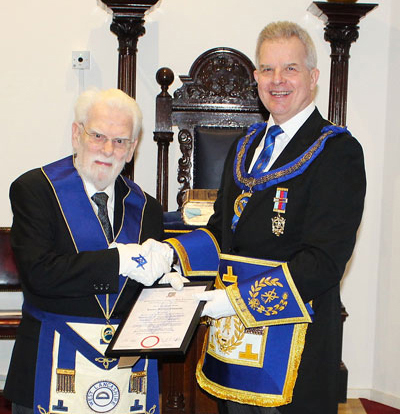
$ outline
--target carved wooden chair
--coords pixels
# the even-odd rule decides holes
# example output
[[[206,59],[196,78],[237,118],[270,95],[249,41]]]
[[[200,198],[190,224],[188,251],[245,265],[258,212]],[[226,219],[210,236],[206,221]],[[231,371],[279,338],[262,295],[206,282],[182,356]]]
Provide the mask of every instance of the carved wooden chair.
[[[161,87],[161,92],[156,99],[156,128],[153,136],[158,146],[157,177],[157,199],[162,203],[164,210],[168,211],[168,148],[173,139],[173,126],[178,127],[178,140],[182,154],[178,162],[177,180],[181,184],[177,195],[178,211],[182,205],[184,192],[190,188],[204,188],[209,189],[218,188],[226,154],[233,141],[244,133],[250,124],[268,119],[268,113],[259,100],[253,74],[255,67],[248,57],[235,49],[220,47],[206,51],[196,59],[189,70],[189,74],[180,76],[183,85],[173,93],[173,97],[167,92],[174,79],[174,74],[170,68],[162,68],[157,71],[156,78]]]

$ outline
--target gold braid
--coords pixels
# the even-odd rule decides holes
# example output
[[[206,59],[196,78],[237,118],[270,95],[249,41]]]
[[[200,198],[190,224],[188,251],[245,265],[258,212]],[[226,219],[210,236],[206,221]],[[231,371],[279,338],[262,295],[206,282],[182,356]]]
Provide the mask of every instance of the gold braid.
[[[274,179],[277,179],[290,174],[296,171],[312,158],[314,154],[320,147],[325,138],[334,132],[329,131],[320,136],[314,143],[310,149],[302,155],[302,157],[293,165],[282,169],[282,170],[274,172],[275,170],[262,175],[261,177],[256,178],[252,176],[247,177],[243,177],[240,167],[241,167],[245,151],[246,146],[249,141],[251,136],[257,131],[253,130],[252,132],[246,135],[241,147],[237,155],[238,161],[236,165],[236,175],[239,182],[243,184],[250,189],[250,193],[253,187],[260,184],[263,184]]]

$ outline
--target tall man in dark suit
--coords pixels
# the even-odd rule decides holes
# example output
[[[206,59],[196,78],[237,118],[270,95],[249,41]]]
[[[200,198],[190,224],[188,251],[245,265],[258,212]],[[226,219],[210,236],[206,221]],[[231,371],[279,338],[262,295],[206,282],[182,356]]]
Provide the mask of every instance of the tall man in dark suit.
[[[271,115],[268,122],[250,126],[247,135],[238,141],[228,154],[214,210],[205,231],[195,231],[203,237],[208,231],[220,249],[216,290],[199,295],[198,299],[207,300],[203,314],[210,317],[210,329],[205,350],[197,368],[196,375],[200,386],[219,399],[220,414],[250,414],[254,413],[337,414],[337,388],[340,357],[340,281],[353,250],[362,214],[366,184],[362,148],[345,128],[338,127],[323,119],[312,101],[319,75],[314,44],[308,34],[296,24],[288,22],[270,23],[260,34],[257,46],[257,67],[255,74],[260,98]],[[177,243],[170,241],[180,254],[184,245],[189,258],[192,249],[195,255],[200,249],[195,234]]]
[[[11,234],[11,240],[21,280],[24,295],[23,316],[14,349],[5,388],[5,396],[13,402],[13,413],[97,413],[159,412],[157,366],[155,360],[140,359],[132,368],[118,369],[118,359],[105,357],[104,352],[122,316],[126,313],[143,284],[151,285],[164,273],[169,273],[172,259],[171,251],[167,246],[155,241],[163,238],[162,208],[156,200],[141,190],[139,186],[119,174],[126,163],[132,159],[141,127],[142,115],[135,101],[120,90],[111,89],[106,91],[88,90],[78,98],[75,108],[75,121],[72,126],[72,141],[74,155],[24,174],[11,185],[10,196],[14,216]],[[175,275],[174,284],[178,289],[182,285]]]

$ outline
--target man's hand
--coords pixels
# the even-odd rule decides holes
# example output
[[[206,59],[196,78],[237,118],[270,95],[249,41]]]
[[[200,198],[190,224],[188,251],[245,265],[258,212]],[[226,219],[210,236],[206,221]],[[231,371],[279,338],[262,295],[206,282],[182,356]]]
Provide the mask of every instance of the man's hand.
[[[179,272],[169,272],[164,275],[159,281],[160,284],[167,284],[169,283],[175,290],[180,291],[184,287],[184,283],[189,281],[186,277],[182,276]]]
[[[120,257],[120,274],[129,277],[146,286],[150,286],[164,274],[170,272],[173,256],[173,250],[167,244],[158,242],[152,239],[149,239],[141,245],[133,243],[127,244],[116,243],[113,247],[117,246]]]
[[[215,319],[218,319],[222,317],[226,317],[235,315],[236,313],[224,289],[217,289],[215,290],[207,291],[194,295],[195,298],[201,301],[207,301],[203,309],[201,316],[208,316]]]
[[[150,251],[158,253],[164,256],[166,260],[170,263],[170,266],[172,266],[173,258],[173,254],[174,252],[172,248],[167,243],[159,242],[155,240],[150,238],[145,241],[142,245],[144,249],[149,249]]]

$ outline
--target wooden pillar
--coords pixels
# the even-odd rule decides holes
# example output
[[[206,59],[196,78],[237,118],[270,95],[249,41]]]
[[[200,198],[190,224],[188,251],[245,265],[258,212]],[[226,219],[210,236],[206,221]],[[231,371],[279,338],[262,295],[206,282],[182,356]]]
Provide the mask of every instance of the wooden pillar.
[[[325,33],[324,37],[331,45],[331,66],[330,83],[329,102],[328,119],[334,123],[340,125],[346,125],[347,98],[348,79],[349,53],[351,44],[357,40],[359,35],[358,30],[359,30],[358,23],[364,16],[375,8],[377,4],[335,2],[329,2],[315,1],[309,6],[308,10],[313,14],[325,22]]]
[[[162,205],[164,211],[168,211],[168,170],[169,144],[173,141],[172,122],[171,118],[172,114],[172,98],[168,91],[169,86],[171,85],[174,79],[174,75],[171,69],[167,68],[160,68],[157,72],[156,79],[161,88],[161,92],[156,99],[156,122],[154,135],[154,139],[157,143],[158,149],[157,174],[157,183],[156,198]]]
[[[144,21],[144,14],[148,9],[156,4],[160,0],[142,0],[137,3],[127,0],[101,0],[105,5],[113,11],[113,20],[110,29],[113,33],[117,35],[119,43],[118,74],[118,88],[122,90],[132,97],[136,98],[136,64],[137,42],[139,37],[145,34]],[[123,174],[133,180],[134,176],[134,159],[130,163],[125,166]]]
[[[360,19],[364,17],[378,5],[376,4],[354,3],[337,2],[332,0],[328,2],[317,1],[312,3],[308,9],[311,13],[320,18],[325,24],[325,29],[324,39],[331,43],[331,66],[329,100],[328,119],[338,125],[346,126],[347,99],[348,81],[348,73],[351,43],[355,42],[358,38],[358,24]],[[338,378],[338,401],[342,403],[346,402],[347,398],[347,385],[348,373],[345,364],[341,361]],[[342,344],[343,330],[343,324],[348,315],[345,308],[342,303],[341,314],[341,330],[340,335]]]

